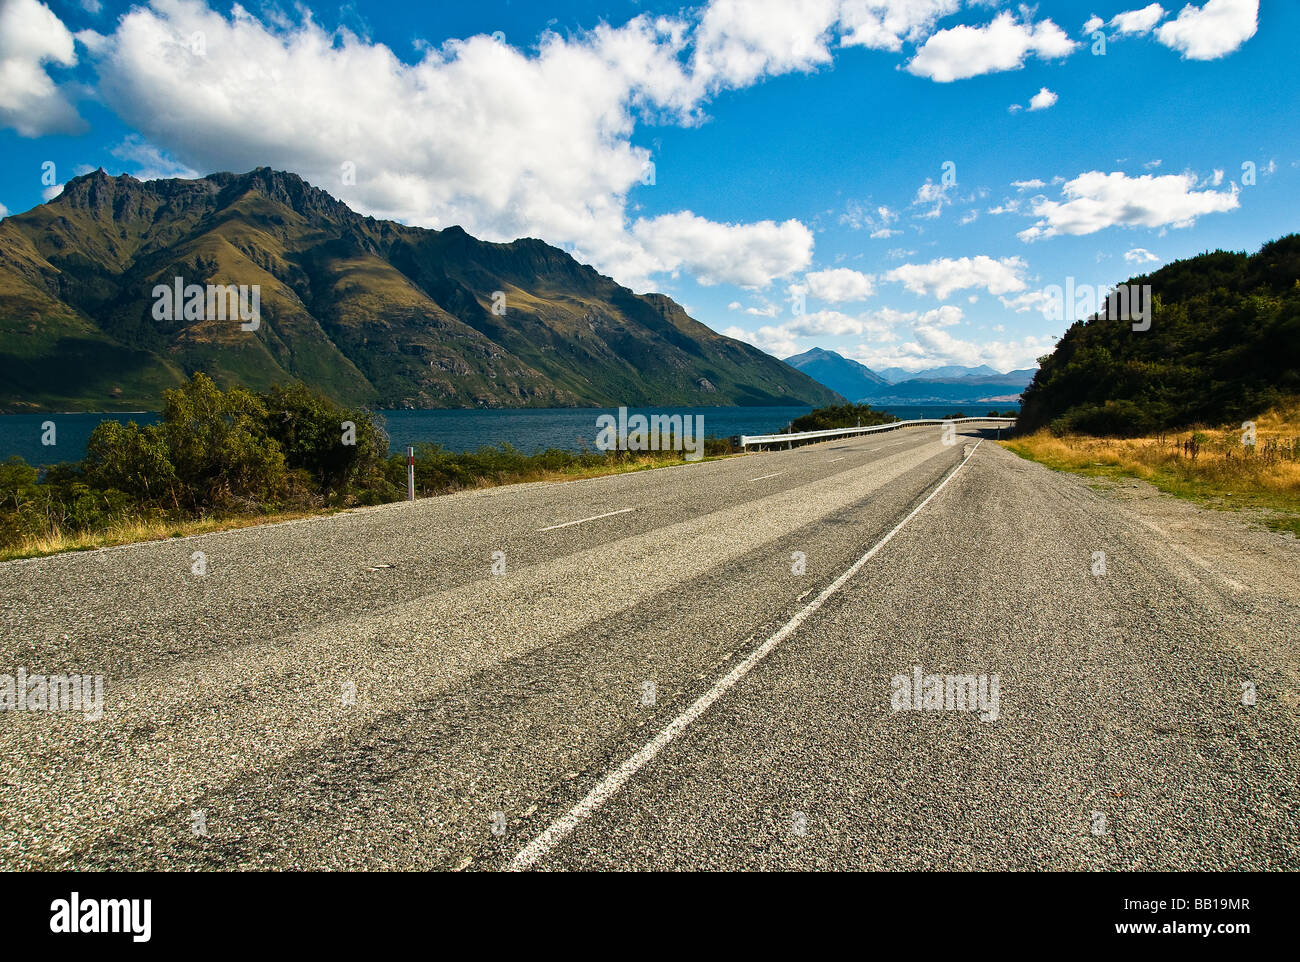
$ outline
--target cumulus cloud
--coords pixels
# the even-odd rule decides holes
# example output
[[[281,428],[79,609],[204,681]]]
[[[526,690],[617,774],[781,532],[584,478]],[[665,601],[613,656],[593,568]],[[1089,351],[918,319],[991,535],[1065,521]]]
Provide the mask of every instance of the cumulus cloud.
[[[1135,248],[1125,252],[1124,256],[1124,260],[1129,263],[1140,265],[1150,263],[1157,263],[1162,259],[1145,248]]]
[[[768,284],[810,263],[811,233],[797,221],[718,225],[686,211],[643,220],[629,216],[629,196],[644,185],[653,157],[630,140],[639,121],[696,125],[711,95],[782,73],[817,70],[831,63],[834,43],[897,50],[903,40],[919,42],[960,0],[720,0],[674,16],[641,15],[624,24],[568,34],[545,33],[530,52],[484,35],[422,47],[419,62],[407,63],[383,45],[343,28],[327,31],[304,6],[294,14],[253,14],[237,4],[225,15],[200,0],[156,0],[127,10],[111,32],[77,34],[97,66],[103,100],[142,136],[120,148],[148,176],[271,166],[295,171],[364,213],[427,227],[459,226],[490,241],[534,235],[561,246],[632,287],[648,290],[659,272],[689,271],[704,283]],[[890,237],[892,212],[880,207],[867,225],[875,237]],[[57,57],[72,57],[71,36],[50,13],[62,39]],[[38,0],[12,0],[41,10]]]
[[[944,365],[976,366],[984,364],[1001,371],[1034,367],[1037,358],[1051,351],[1054,343],[1050,337],[1028,336],[1020,340],[975,342],[957,337],[937,326],[921,323],[914,328],[912,340],[892,345],[863,344],[847,355],[873,368],[898,367],[911,372]]]
[[[1046,87],[1042,87],[1039,92],[1030,99],[1028,110],[1033,111],[1045,110],[1056,104],[1059,98],[1057,94]]]
[[[0,127],[12,128],[25,137],[79,132],[85,125],[64,92],[56,85],[47,72],[47,65],[70,67],[77,65],[74,37],[49,7],[37,0],[4,0],[0,5]]]
[[[694,80],[704,88],[745,86],[768,74],[810,70],[830,62],[829,39],[838,19],[839,5],[836,0],[714,0],[705,10],[695,33],[692,63]]]
[[[1116,225],[1143,227],[1187,227],[1204,214],[1234,209],[1239,206],[1237,191],[1196,190],[1197,179],[1193,174],[1129,176],[1121,172],[1105,173],[1091,170],[1062,185],[1063,202],[1040,198],[1033,204],[1032,214],[1040,220],[1017,235],[1026,242],[1062,234],[1085,235]]]
[[[986,255],[979,255],[973,258],[965,257],[956,259],[940,258],[924,264],[905,264],[884,274],[886,280],[898,282],[914,293],[923,295],[930,294],[943,299],[956,290],[979,288],[995,295],[1020,291],[1027,287],[1023,275],[1026,269],[1026,263],[1018,256],[996,260]]]
[[[456,224],[490,241],[534,235],[561,245],[636,289],[649,289],[657,272],[687,270],[706,283],[732,282],[759,287],[810,263],[811,233],[799,223],[715,224],[689,212],[633,221],[627,215],[627,195],[642,184],[652,156],[629,141],[637,121],[647,115],[693,124],[705,90],[751,79],[754,70],[782,71],[821,62],[813,47],[788,37],[777,44],[770,23],[754,17],[748,33],[735,4],[715,4],[700,23],[693,75],[682,60],[688,43],[683,21],[645,16],[571,37],[545,34],[532,54],[485,36],[449,41],[408,65],[386,48],[345,31],[325,31],[303,10],[299,22],[259,20],[237,6],[227,18],[197,0],[157,0],[151,8],[136,7],[123,16],[114,33],[80,35],[98,61],[103,98],[145,138],[133,146],[147,172],[248,169],[265,164],[295,171],[363,212],[432,228]],[[730,28],[741,31],[732,45],[724,41]]]
[[[1208,0],[1201,6],[1188,4],[1182,8],[1177,18],[1160,26],[1154,34],[1158,42],[1181,53],[1185,59],[1204,60],[1217,59],[1233,52],[1256,33],[1258,22],[1258,0]]]
[[[0,220],[9,215],[8,208],[4,204],[0,203]]]
[[[843,46],[864,46],[869,48],[898,51],[904,39],[915,43],[932,30],[937,20],[958,10],[961,0],[844,0],[840,14]]]
[[[811,231],[795,219],[779,224],[769,220],[750,224],[729,224],[713,222],[687,211],[636,221],[633,232],[653,261],[649,266],[655,271],[688,270],[702,285],[729,283],[749,287],[763,287],[774,278],[786,276],[807,266],[811,261],[814,240]]]
[[[806,274],[803,279],[804,283],[794,287],[801,287],[815,298],[832,303],[839,303],[865,300],[874,293],[873,277],[848,268],[835,268]]]
[[[1142,35],[1150,32],[1154,27],[1165,15],[1165,9],[1158,3],[1153,3],[1140,9],[1122,12],[1111,19],[1110,26],[1122,35]]]
[[[1056,301],[1045,291],[1039,290],[1025,292],[1012,297],[999,297],[999,301],[1006,307],[1018,313],[1024,313],[1036,309],[1046,317]]]
[[[942,83],[995,72],[1019,69],[1030,55],[1046,60],[1067,57],[1078,45],[1050,20],[1020,22],[1011,12],[1003,11],[989,24],[982,26],[962,25],[939,31],[928,38],[907,66],[909,72]]]

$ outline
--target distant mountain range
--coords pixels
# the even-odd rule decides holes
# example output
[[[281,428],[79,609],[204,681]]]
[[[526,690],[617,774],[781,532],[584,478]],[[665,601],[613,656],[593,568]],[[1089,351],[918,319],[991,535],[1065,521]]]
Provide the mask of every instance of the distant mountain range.
[[[786,362],[852,401],[876,404],[983,403],[1013,403],[1033,379],[1036,368],[1001,373],[984,364],[976,367],[945,366],[909,373],[900,368],[888,368],[879,372],[828,349],[814,348],[804,353],[788,358]]]
[[[883,377],[859,362],[844,357],[835,352],[817,348],[813,348],[805,353],[787,358],[784,361],[849,400],[855,401],[880,388],[888,386],[889,382]]]
[[[201,370],[222,385],[258,389],[298,378],[343,403],[393,408],[830,404],[844,401],[837,393],[748,344],[715,333],[662,294],[638,295],[537,239],[487,244],[457,227],[431,231],[365,217],[295,175],[262,168],[243,174],[220,173],[194,180],[140,181],[99,171],[75,178],[50,202],[0,221],[0,411],[157,409],[163,391]],[[261,313],[256,331],[211,310],[160,312],[154,288],[172,286],[178,277],[188,286],[258,285]]]

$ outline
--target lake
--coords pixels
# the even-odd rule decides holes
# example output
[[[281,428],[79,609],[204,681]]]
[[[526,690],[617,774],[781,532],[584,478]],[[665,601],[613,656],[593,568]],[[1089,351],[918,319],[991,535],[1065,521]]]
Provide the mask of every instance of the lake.
[[[594,447],[597,416],[618,413],[616,408],[550,409],[393,410],[377,412],[383,417],[393,453],[403,451],[406,445],[435,441],[450,450],[462,451],[508,443],[526,452],[552,447],[575,450]],[[140,424],[155,423],[159,416],[153,412],[106,414],[82,413],[0,415],[0,461],[16,454],[37,466],[82,459],[90,433],[102,420],[135,421]],[[699,407],[631,408],[629,413],[703,415],[705,436],[719,437],[776,432],[812,408],[804,406],[782,407]],[[985,414],[989,409],[1008,410],[1019,406],[1000,402],[992,405],[887,406],[882,409],[901,418],[939,418],[962,408],[967,415]],[[55,423],[55,446],[42,445],[43,423]]]

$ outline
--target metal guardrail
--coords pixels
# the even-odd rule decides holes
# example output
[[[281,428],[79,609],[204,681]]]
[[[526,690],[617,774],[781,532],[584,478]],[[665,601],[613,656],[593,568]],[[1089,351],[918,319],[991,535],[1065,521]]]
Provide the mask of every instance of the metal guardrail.
[[[788,434],[775,434],[739,437],[742,448],[752,445],[771,444],[832,437],[849,436],[893,430],[906,427],[952,423],[984,422],[1015,423],[1016,418],[985,417],[969,417],[950,419],[922,419],[892,422],[887,424],[851,428],[829,429]]]

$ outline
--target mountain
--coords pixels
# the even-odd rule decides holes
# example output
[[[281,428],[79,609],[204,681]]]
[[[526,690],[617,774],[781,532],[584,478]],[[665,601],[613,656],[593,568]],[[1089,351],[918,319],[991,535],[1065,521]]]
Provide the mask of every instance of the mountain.
[[[0,221],[0,410],[120,410],[158,407],[163,392],[201,369],[224,387],[240,384],[256,390],[298,378],[344,403],[391,408],[840,403],[840,396],[753,346],[716,334],[662,294],[638,295],[537,239],[488,244],[455,227],[433,231],[365,217],[293,174],[260,168],[245,174],[220,173],[194,180],[141,181],[98,171],[74,179],[50,202]],[[261,326],[253,332],[200,310],[188,319],[156,320],[154,290],[180,276],[186,284],[259,286]]]
[[[1149,328],[1135,331],[1131,321],[1096,316],[1071,325],[1050,355],[1040,360],[1040,370],[1024,396],[1020,426],[1097,434],[1136,435],[1203,424],[1240,423],[1300,394],[1300,235],[1294,233],[1263,245],[1257,253],[1216,251],[1168,264],[1150,274],[1128,279],[1127,284],[1151,285]]]
[[[889,383],[885,379],[864,365],[837,353],[819,348],[813,348],[807,352],[784,359],[786,363],[808,375],[818,382],[850,400],[856,400]]]
[[[949,365],[913,372],[907,371],[901,368],[893,367],[881,369],[879,374],[890,383],[896,383],[907,380],[920,379],[938,379],[970,376],[975,377],[994,376],[1000,373],[987,365],[981,365],[974,367],[968,367]]]
[[[1015,402],[1034,376],[1035,369],[1019,370],[1001,374],[986,365],[975,367],[950,366],[934,368],[895,382],[857,362],[825,349],[815,348],[785,360],[792,365],[855,403],[909,405],[956,402],[974,403],[979,402],[1002,403]],[[892,368],[886,370],[896,372],[902,369]]]

